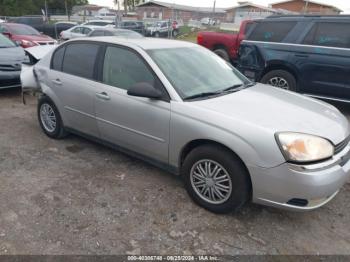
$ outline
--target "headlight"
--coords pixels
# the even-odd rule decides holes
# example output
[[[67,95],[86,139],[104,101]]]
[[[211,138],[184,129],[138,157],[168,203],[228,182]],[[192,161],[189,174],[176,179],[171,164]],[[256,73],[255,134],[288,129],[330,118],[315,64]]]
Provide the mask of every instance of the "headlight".
[[[21,44],[28,47],[37,46],[35,45],[38,45],[33,42],[28,40],[21,40]]]
[[[281,133],[277,133],[276,138],[282,152],[287,161],[296,162],[311,162],[323,160],[332,157],[334,153],[334,147],[331,142],[323,138],[316,136],[306,134],[290,132],[285,132]]]

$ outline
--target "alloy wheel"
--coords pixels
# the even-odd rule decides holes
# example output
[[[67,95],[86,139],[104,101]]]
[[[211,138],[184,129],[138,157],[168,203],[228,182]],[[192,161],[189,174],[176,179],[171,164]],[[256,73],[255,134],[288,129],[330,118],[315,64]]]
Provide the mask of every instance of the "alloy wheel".
[[[199,197],[209,203],[214,204],[221,204],[228,200],[231,195],[232,191],[232,184],[231,177],[223,166],[213,160],[205,159],[197,162],[193,165],[190,174],[190,178],[192,187]]]
[[[289,84],[287,80],[281,77],[274,77],[272,78],[268,81],[268,85],[269,84],[273,86],[278,87],[283,89],[288,90],[290,89]]]
[[[40,119],[42,124],[46,131],[47,131],[51,133],[55,131],[57,122],[56,116],[54,111],[50,104],[45,103],[41,105],[40,110]]]

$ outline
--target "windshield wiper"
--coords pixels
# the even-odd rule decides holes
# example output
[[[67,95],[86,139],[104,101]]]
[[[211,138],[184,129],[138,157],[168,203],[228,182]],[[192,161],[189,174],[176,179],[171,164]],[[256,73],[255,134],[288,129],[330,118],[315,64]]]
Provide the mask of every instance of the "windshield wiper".
[[[203,98],[212,96],[216,96],[227,93],[240,91],[241,90],[255,85],[255,83],[251,83],[253,82],[246,84],[240,84],[234,85],[225,89],[216,91],[214,92],[205,92],[197,94],[184,98],[185,102],[187,100],[190,100],[198,98]]]
[[[183,99],[186,101],[186,100],[190,100],[198,98],[202,98],[216,95],[220,94],[222,92],[205,92],[201,93],[189,96]]]
[[[257,83],[251,82],[250,83],[244,84],[240,84],[234,85],[225,89],[222,90],[222,92],[235,91],[233,92],[239,91],[241,90],[255,85]]]

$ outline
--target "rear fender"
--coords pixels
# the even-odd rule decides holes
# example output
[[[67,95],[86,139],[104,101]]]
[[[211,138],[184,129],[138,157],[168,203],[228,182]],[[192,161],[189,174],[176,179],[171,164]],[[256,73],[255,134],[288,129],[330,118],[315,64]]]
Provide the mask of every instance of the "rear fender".
[[[264,69],[265,65],[265,62],[257,46],[253,45],[245,44],[241,44],[238,55],[238,64],[237,68],[247,77],[253,80],[254,81],[258,81],[259,77]]]
[[[34,95],[37,93],[41,93],[42,91],[40,83],[39,83],[37,74],[34,66],[30,66],[23,64],[22,67],[21,75],[20,75],[22,90],[22,100],[25,105],[26,103],[25,98],[25,94]]]

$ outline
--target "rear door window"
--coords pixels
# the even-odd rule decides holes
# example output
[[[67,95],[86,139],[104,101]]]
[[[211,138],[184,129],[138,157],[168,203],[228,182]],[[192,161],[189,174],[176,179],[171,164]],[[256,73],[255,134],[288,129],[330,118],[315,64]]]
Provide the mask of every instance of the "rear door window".
[[[99,36],[104,36],[105,35],[104,31],[100,30],[96,30],[92,32],[90,36],[92,37]]]
[[[281,42],[290,32],[295,26],[298,22],[288,21],[275,21],[273,22],[262,22],[258,23],[251,33],[248,38],[248,40],[256,41],[273,42]]]
[[[80,33],[81,35],[83,28],[81,27],[77,27],[73,29],[72,32],[75,33]]]
[[[83,33],[85,35],[89,34],[92,30],[93,29],[87,28],[83,28],[82,34]]]
[[[307,35],[304,40],[302,44],[309,45],[324,46],[331,47],[350,48],[350,23],[325,22],[318,22],[312,27]]]
[[[94,71],[95,63],[100,46],[98,44],[88,43],[76,43],[72,44],[66,45],[66,49],[63,62],[62,71],[66,73],[81,77],[90,79],[94,79]]]
[[[54,53],[52,59],[51,67],[53,70],[60,71],[62,70],[62,65],[65,49],[65,47],[59,47]]]

